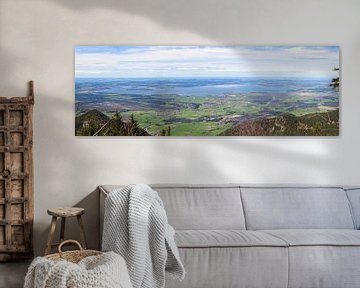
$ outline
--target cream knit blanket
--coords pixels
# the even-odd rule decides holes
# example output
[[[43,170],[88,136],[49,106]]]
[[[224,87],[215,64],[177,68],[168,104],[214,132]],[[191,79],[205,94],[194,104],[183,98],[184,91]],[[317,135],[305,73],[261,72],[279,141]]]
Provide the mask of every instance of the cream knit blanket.
[[[173,278],[181,280],[184,278],[185,272],[179,256],[178,249],[174,241],[174,229],[168,224],[166,213],[164,209],[162,201],[156,192],[148,186],[144,184],[131,185],[113,192],[109,194],[105,201],[105,206],[104,225],[102,247],[102,251],[113,251],[121,255],[126,261],[132,284],[134,288],[161,288],[165,286],[165,269]]]
[[[124,259],[120,256],[112,252],[111,252],[96,256],[90,256],[85,258],[76,264],[62,260],[58,261],[54,261],[43,257],[38,257],[34,259],[29,268],[25,279],[24,288],[87,288],[91,287],[104,288],[132,288],[132,287]]]

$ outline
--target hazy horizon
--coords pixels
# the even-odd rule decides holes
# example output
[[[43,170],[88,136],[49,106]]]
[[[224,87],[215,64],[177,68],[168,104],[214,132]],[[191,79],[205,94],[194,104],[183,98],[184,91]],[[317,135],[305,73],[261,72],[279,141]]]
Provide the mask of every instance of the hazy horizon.
[[[150,77],[135,77],[137,76],[131,77],[107,77],[101,76],[97,77],[91,76],[85,76],[75,77],[75,81],[77,79],[97,80],[106,79],[112,80],[141,79],[190,79],[188,80],[195,79],[240,79],[238,80],[245,79],[255,79],[278,80],[323,80],[321,81],[331,80],[336,75],[329,77],[321,77],[323,78],[317,77],[286,77],[258,76],[240,76],[242,77],[234,76],[221,76],[223,77],[217,76],[172,76],[168,77],[164,76],[160,77],[152,76],[154,77],[148,76]]]

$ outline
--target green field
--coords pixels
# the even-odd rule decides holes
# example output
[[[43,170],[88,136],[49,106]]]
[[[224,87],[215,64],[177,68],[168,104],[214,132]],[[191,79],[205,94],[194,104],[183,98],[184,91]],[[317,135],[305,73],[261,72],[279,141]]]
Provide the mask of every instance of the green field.
[[[300,116],[312,113],[331,111],[336,108],[324,106],[317,106],[313,103],[319,100],[306,96],[292,96],[285,99],[270,97],[264,100],[262,95],[261,101],[253,94],[235,94],[222,97],[181,97],[174,95],[162,95],[161,100],[156,99],[158,104],[162,105],[161,109],[145,110],[143,109],[121,112],[122,116],[126,118],[132,114],[141,127],[152,135],[160,135],[162,130],[170,127],[172,136],[183,136],[194,135],[192,136],[218,135],[225,131],[240,121],[257,118],[274,116],[286,113],[291,113],[296,116]]]

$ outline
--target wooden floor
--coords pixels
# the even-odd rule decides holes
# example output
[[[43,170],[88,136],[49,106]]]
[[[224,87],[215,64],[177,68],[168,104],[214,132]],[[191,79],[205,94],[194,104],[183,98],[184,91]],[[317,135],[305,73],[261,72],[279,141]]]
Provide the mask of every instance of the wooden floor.
[[[14,263],[0,263],[0,287],[13,288],[22,288],[23,286],[24,279],[27,269],[30,264],[30,262],[18,262]]]

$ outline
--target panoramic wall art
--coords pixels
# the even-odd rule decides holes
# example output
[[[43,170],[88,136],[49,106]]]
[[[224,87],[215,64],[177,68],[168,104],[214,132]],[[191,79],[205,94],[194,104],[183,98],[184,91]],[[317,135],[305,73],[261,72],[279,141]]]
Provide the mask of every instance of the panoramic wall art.
[[[339,46],[76,46],[75,51],[75,135],[80,136],[335,136],[339,135],[339,93],[340,79]]]

